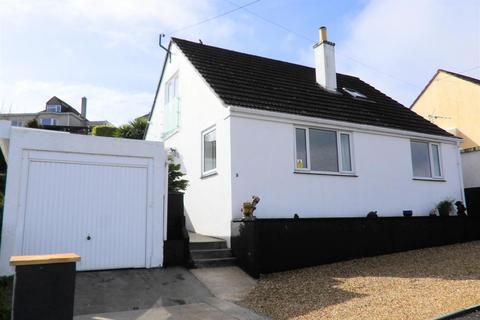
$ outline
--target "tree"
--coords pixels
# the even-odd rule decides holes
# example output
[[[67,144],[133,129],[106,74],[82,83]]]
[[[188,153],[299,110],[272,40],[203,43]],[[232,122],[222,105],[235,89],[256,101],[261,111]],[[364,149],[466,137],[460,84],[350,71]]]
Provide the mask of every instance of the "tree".
[[[184,192],[188,186],[188,180],[181,178],[186,175],[185,174],[181,172],[181,165],[179,164],[175,164],[173,155],[168,155],[168,191],[171,192]]]
[[[34,118],[34,119],[29,120],[26,124],[25,126],[29,128],[42,128],[42,126],[38,123],[37,119]]]
[[[130,139],[143,139],[146,129],[148,121],[148,120],[142,117],[133,120],[126,124],[119,127],[119,137]]]

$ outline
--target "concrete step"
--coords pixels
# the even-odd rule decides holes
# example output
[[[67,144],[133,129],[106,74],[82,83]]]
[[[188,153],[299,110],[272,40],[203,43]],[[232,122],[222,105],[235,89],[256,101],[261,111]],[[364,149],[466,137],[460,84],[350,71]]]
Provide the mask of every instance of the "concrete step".
[[[223,258],[227,258],[232,257],[232,254],[230,249],[210,249],[206,250],[191,250],[191,255],[193,259],[210,259]]]
[[[200,268],[221,267],[228,266],[232,266],[236,265],[236,258],[234,257],[229,257],[225,258],[207,259],[194,259],[194,261],[195,267]]]
[[[190,242],[189,245],[191,251],[196,250],[210,250],[221,249],[225,249],[227,248],[227,244],[225,240],[219,240],[217,241],[208,241],[194,242]]]

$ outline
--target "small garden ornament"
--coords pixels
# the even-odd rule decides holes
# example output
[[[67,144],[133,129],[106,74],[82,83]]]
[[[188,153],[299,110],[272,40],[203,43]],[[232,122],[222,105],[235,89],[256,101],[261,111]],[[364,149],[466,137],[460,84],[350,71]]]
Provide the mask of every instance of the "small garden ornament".
[[[371,219],[372,218],[376,218],[378,217],[377,212],[378,211],[370,211],[367,215],[366,217]]]
[[[457,201],[456,200],[455,205],[457,208],[457,215],[460,216],[466,216],[466,209],[467,209],[461,201]]]
[[[254,218],[253,213],[255,210],[256,209],[256,205],[259,203],[260,199],[258,196],[252,196],[252,201],[250,202],[244,202],[241,211],[243,214],[245,219],[250,220]]]

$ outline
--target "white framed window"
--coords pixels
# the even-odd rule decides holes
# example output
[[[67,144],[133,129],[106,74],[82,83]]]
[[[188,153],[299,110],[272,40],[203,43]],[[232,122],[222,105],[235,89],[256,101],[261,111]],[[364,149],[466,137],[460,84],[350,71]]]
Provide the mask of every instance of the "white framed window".
[[[178,86],[178,72],[165,83],[164,100],[163,128],[162,138],[165,138],[176,132],[180,125],[180,102]]]
[[[216,173],[216,153],[217,155],[216,148],[216,127],[212,127],[202,132],[202,140],[201,144],[202,152],[202,175],[204,176]]]
[[[411,146],[411,152],[413,175],[414,178],[423,178],[442,179],[443,177],[441,154],[440,144],[423,141],[411,140],[410,144]]]
[[[46,107],[46,111],[49,112],[61,112],[61,106],[59,105],[47,105]]]
[[[11,120],[11,125],[14,126],[20,127],[24,125],[23,124],[22,121],[18,120]]]
[[[57,125],[57,119],[51,118],[44,118],[46,119],[41,119],[40,124],[43,125]]]
[[[178,74],[175,74],[166,82],[165,87],[165,96],[164,101],[165,105],[169,104],[170,102],[176,98],[178,98]]]
[[[295,170],[301,172],[326,173],[353,174],[354,170],[352,146],[352,133],[328,129],[301,127],[295,127]]]

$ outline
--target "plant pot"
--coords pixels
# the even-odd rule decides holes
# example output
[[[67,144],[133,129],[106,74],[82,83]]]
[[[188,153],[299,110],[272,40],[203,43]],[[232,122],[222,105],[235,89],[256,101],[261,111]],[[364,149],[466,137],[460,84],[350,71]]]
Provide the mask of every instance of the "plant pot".
[[[445,217],[450,215],[450,211],[452,210],[448,209],[445,209],[441,208],[443,209],[438,209],[439,215],[439,216],[444,217]]]

